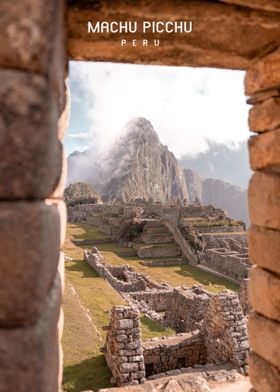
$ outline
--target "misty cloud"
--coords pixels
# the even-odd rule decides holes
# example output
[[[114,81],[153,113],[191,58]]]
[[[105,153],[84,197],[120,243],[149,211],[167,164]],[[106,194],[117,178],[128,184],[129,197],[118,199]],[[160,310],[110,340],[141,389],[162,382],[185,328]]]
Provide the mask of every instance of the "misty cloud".
[[[82,132],[78,133],[80,132],[76,133],[70,133],[68,136],[69,138],[82,140],[86,140],[91,139],[91,135],[90,133]]]
[[[76,149],[75,139],[78,143],[83,139],[83,149],[93,146],[96,151],[107,151],[114,142],[124,133],[125,125],[130,118],[140,116],[149,119],[157,132],[162,143],[168,146],[171,151],[179,158],[185,155],[194,155],[208,150],[208,140],[233,146],[248,138],[247,116],[248,110],[243,93],[243,84],[244,72],[238,71],[180,67],[147,66],[123,64],[74,62],[70,66],[70,81],[72,112],[66,144],[69,153]]]

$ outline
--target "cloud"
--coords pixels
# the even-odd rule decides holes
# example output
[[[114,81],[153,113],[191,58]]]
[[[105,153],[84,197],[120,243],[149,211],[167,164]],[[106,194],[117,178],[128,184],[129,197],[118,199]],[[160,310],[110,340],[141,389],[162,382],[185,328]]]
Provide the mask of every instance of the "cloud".
[[[70,71],[71,93],[74,97],[72,105],[78,100],[84,102],[84,113],[88,126],[87,130],[90,134],[89,143],[102,151],[107,150],[110,146],[124,131],[124,125],[130,118],[138,116],[145,117],[151,121],[161,140],[178,157],[187,154],[195,155],[208,149],[207,139],[215,142],[234,145],[248,138],[247,116],[248,112],[243,91],[243,84],[244,72],[238,71],[201,68],[150,66],[124,64],[75,62],[70,64]]]
[[[72,133],[68,134],[68,137],[74,139],[83,140],[87,140],[91,138],[91,134],[87,132],[78,132],[76,133]]]

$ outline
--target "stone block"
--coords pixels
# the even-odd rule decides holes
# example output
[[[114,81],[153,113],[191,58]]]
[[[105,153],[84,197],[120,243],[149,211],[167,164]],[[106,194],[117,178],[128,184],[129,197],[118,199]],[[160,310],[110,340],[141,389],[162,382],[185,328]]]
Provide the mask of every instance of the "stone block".
[[[245,94],[248,96],[252,95],[258,92],[276,88],[280,87],[280,48],[271,53],[259,59],[252,64],[247,70],[245,81]]]
[[[274,131],[270,131],[258,136],[252,136],[249,140],[248,146],[249,146],[250,165],[253,170],[264,170],[277,173],[280,173],[280,129]],[[280,107],[279,110],[280,113]]]
[[[261,103],[256,105],[250,109],[249,114],[249,127],[251,131],[258,132],[262,132],[275,129],[280,126],[280,98],[269,98]]]
[[[139,370],[139,366],[138,363],[123,363],[120,365],[120,369],[121,373],[126,373],[137,372]]]
[[[125,383],[129,381],[130,377],[130,374],[129,373],[123,374],[125,373],[121,373],[120,375],[119,373],[119,379],[121,383]]]
[[[140,347],[141,346],[139,340],[136,341],[128,343],[126,343],[126,348],[130,350],[130,349],[134,350],[132,349],[136,349]]]
[[[255,225],[273,229],[280,229],[280,175],[263,173],[261,172],[256,172],[252,177],[250,181],[248,193],[249,199],[249,214],[251,221],[251,223]]]
[[[48,71],[51,55],[55,41],[58,25],[57,21],[58,15],[58,4],[63,3],[61,0],[51,0],[47,1],[41,0],[13,0],[13,5],[11,8],[11,1],[7,0],[2,0],[0,8],[2,33],[0,41],[0,66],[3,68],[11,68],[34,72],[35,73],[46,74]]]
[[[61,177],[62,167],[62,146],[57,134],[58,108],[49,90],[47,79],[40,76],[18,71],[0,70],[0,83],[1,87],[0,96],[1,111],[0,118],[0,149],[1,153],[0,170],[0,178],[6,179],[0,183],[0,199],[8,200],[25,199],[40,199],[50,197],[56,188]]]
[[[260,103],[270,98],[278,97],[279,99],[280,95],[280,89],[271,89],[273,90],[269,90],[257,93],[252,96],[248,98],[246,102],[251,105],[255,105],[258,103]]]
[[[264,359],[273,365],[278,367],[280,362],[280,326],[279,322],[271,320],[256,313],[257,312],[252,312],[249,317],[248,323],[250,348],[257,354]]]
[[[259,267],[253,267],[250,272],[249,295],[249,301],[252,307],[259,313],[267,317],[275,320],[280,321],[280,278],[270,272]]]
[[[279,392],[280,380],[280,374],[279,370],[253,352],[250,353],[249,360],[249,371],[250,379],[254,387],[257,391],[264,392]]]
[[[55,14],[52,23],[54,34],[50,55],[48,74],[49,85],[59,109],[60,118],[58,124],[58,131],[60,137],[64,132],[66,130],[69,111],[69,91],[67,91],[67,87],[65,80],[68,74],[68,59],[66,51],[66,42],[65,19],[65,6],[66,2],[63,0],[56,0],[55,5]]]
[[[117,327],[121,329],[128,329],[133,328],[133,320],[129,319],[122,319],[117,322]]]
[[[280,11],[280,5],[278,0],[269,0],[271,1],[263,0],[220,0],[223,2],[240,6],[247,7],[255,9],[270,11]]]
[[[61,352],[59,343],[58,322],[60,313],[61,291],[59,280],[57,279],[55,284],[49,293],[47,297],[43,313],[39,320],[30,326],[21,328],[0,328],[0,359],[1,367],[0,390],[2,392],[12,391],[23,392],[58,392],[60,389],[59,383],[60,377]]]
[[[267,229],[253,225],[252,224],[248,231],[249,253],[249,258],[251,262],[269,270],[273,271],[280,274],[280,261],[279,257],[280,251],[280,231],[276,230]]]
[[[1,281],[0,292],[0,325],[11,326],[33,323],[42,311],[47,293],[52,285],[57,272],[60,255],[60,216],[57,206],[36,201],[28,202],[0,202],[0,234],[1,250],[0,255],[1,275],[6,278]]]

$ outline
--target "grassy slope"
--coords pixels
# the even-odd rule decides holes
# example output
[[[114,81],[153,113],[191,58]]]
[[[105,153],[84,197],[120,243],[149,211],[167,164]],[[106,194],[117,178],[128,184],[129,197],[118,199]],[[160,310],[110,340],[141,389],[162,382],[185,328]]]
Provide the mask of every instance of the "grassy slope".
[[[107,263],[116,265],[125,264],[131,265],[139,272],[149,275],[152,279],[162,283],[167,283],[174,287],[179,286],[185,286],[190,287],[196,284],[200,284],[208,290],[212,292],[217,293],[225,289],[229,289],[235,291],[239,291],[239,286],[227,280],[211,274],[193,266],[189,265],[180,264],[173,266],[144,266],[140,264],[138,259],[134,257],[132,258],[128,257],[122,258],[118,257],[114,252],[104,252],[105,259]]]
[[[121,246],[115,243],[98,244],[97,246],[103,253],[105,257],[105,261],[109,264],[113,264],[117,265],[126,264],[132,265],[137,271],[146,273],[153,279],[162,282],[166,282],[173,286],[191,286],[195,284],[200,284],[212,292],[218,292],[226,288],[231,290],[238,291],[239,286],[231,282],[201,270],[200,269],[190,265],[164,266],[157,267],[145,266],[141,265],[138,258],[129,256],[130,249]],[[82,232],[86,232],[87,238],[93,238],[88,236],[88,230],[90,230],[91,235],[95,238],[106,238],[106,235],[101,233],[95,228],[86,224],[80,223],[76,225],[70,225],[71,231],[76,239],[78,234],[80,237]],[[127,253],[127,257],[118,257],[115,252],[120,252]],[[85,250],[89,246],[84,246]],[[145,259],[146,262],[149,259]]]
[[[125,303],[120,295],[108,285],[106,281],[98,276],[91,267],[86,264],[83,260],[83,252],[81,248],[74,245],[68,238],[65,243],[64,249],[65,254],[73,259],[71,262],[67,262],[65,267],[66,281],[66,285],[64,297],[64,303],[65,321],[63,338],[64,362],[64,390],[68,392],[77,392],[87,389],[97,389],[110,386],[110,373],[105,364],[104,356],[98,350],[103,346],[106,333],[102,330],[102,326],[107,325],[109,321],[109,311],[113,305]],[[162,328],[157,324],[143,316],[141,318],[141,328],[143,338],[173,334],[172,330]],[[88,232],[82,237],[84,229],[70,225],[68,228],[68,235],[82,236],[79,238],[86,238]]]

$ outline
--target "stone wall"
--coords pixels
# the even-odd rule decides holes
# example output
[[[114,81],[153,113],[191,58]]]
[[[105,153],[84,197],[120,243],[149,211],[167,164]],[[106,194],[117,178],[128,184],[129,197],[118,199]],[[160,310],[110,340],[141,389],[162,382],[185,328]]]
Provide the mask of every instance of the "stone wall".
[[[103,217],[112,218],[122,218],[129,219],[139,212],[139,208],[143,210],[146,216],[152,216],[165,217],[170,219],[173,217],[177,221],[183,217],[191,218],[196,217],[206,218],[204,217],[216,218],[225,212],[221,209],[210,206],[202,206],[188,205],[186,206],[178,204],[163,204],[159,202],[149,201],[143,201],[140,206],[137,201],[124,202],[117,202],[114,204],[83,204],[72,206],[68,206],[68,221],[75,221],[83,220],[99,225]]]
[[[175,288],[172,294],[169,298],[169,300],[165,314],[164,321],[163,319],[164,325],[168,326],[172,328],[178,332],[187,332],[199,329],[201,321],[203,320],[211,298],[211,294],[197,286],[195,286],[190,289],[179,287]]]
[[[65,45],[64,22],[65,18],[64,1],[56,0],[45,1],[41,0],[2,1],[0,5],[1,23],[0,68],[0,101],[1,105],[0,126],[0,216],[1,250],[0,258],[1,272],[0,299],[0,391],[37,392],[59,392],[62,375],[62,359],[60,342],[63,326],[61,308],[61,299],[63,287],[63,255],[61,251],[64,239],[66,220],[66,214],[63,198],[65,171],[63,156],[62,140],[67,118],[67,103],[65,82],[67,63]]]
[[[244,318],[237,294],[230,292],[224,292],[224,293],[213,295],[210,302],[203,321],[201,329],[207,349],[207,358],[208,362],[217,362],[228,361],[232,362],[239,367],[246,367],[249,348],[246,322]]]
[[[172,288],[168,288],[164,289],[160,289],[138,292],[131,292],[123,295],[127,302],[131,305],[137,307],[140,313],[147,316],[147,317],[161,325],[163,324],[164,317],[164,313],[167,307],[167,303],[169,302],[169,299],[172,294],[173,290]]]
[[[167,285],[162,285],[154,282],[146,276],[142,274],[136,272],[132,267],[127,265],[121,266],[117,266],[109,265],[105,264],[104,260],[102,255],[97,248],[94,247],[91,251],[86,250],[84,253],[84,260],[102,277],[107,280],[114,289],[120,292],[127,292],[125,293],[144,291],[148,289],[165,289]]]
[[[139,292],[133,293],[130,295],[132,299],[137,300],[135,301],[143,302],[148,305],[148,307],[152,309],[157,312],[164,312],[167,308],[168,303],[173,290],[172,289],[168,289],[162,290],[163,289],[154,291],[146,292]]]
[[[132,273],[131,267],[127,266],[119,267],[113,266],[109,266],[105,265],[103,261],[103,257],[95,247],[91,252],[85,250],[84,255],[85,260],[98,274],[109,282],[112,287],[118,291],[123,292],[129,292],[145,290],[146,288],[146,283],[140,275],[138,279],[136,275]],[[130,280],[128,283],[124,279],[125,274],[129,274]],[[122,275],[123,279],[119,279]],[[116,276],[113,276],[115,272]]]
[[[180,207],[179,214],[180,217],[195,218],[199,217],[202,218],[209,217],[214,218],[225,214],[223,210],[219,208],[217,208],[211,205],[206,205],[204,206],[200,205],[198,206],[194,204],[193,205],[183,206]]]
[[[182,332],[193,331],[198,329],[202,331],[202,335],[205,341],[205,345],[207,349],[207,362],[230,361],[241,367],[246,365],[246,360],[248,353],[248,342],[246,322],[239,302],[238,295],[232,292],[225,292],[215,295],[195,286],[190,289],[176,288],[173,292],[165,314],[164,325],[174,328],[178,332]]]
[[[168,228],[173,235],[174,237],[175,242],[180,246],[182,253],[182,254],[188,261],[189,262],[195,264],[197,261],[197,257],[194,251],[190,245],[185,239],[182,234],[178,226],[178,219],[174,219],[174,217],[165,217],[161,219]]]
[[[250,308],[249,303],[248,294],[249,278],[243,280],[240,285],[239,298],[240,304],[243,311],[243,313],[246,317],[248,315]]]
[[[106,361],[112,373],[114,381],[118,386],[123,385],[131,385],[141,383],[145,381],[145,369],[143,353],[143,349],[141,345],[141,341],[139,317],[139,313],[137,310],[130,307],[120,306],[114,306],[112,309],[111,320],[105,346],[105,355]]]
[[[146,374],[146,378],[154,374],[162,373],[170,371],[170,370],[191,367],[195,365],[202,365],[206,363],[207,356],[206,349],[203,338],[198,330],[193,332],[174,336],[166,338],[158,338],[146,340],[142,343]]]
[[[229,278],[239,283],[248,277],[249,269],[248,261],[248,257],[236,251],[227,251],[223,248],[213,249],[206,249],[204,253],[200,253],[200,264]]]
[[[234,225],[229,226],[227,225],[223,226],[214,226],[212,227],[206,226],[205,227],[201,226],[200,225],[198,229],[199,233],[215,233],[219,232],[220,233],[241,232],[244,230],[243,226],[239,225],[234,226]]]
[[[252,170],[256,171],[250,182],[249,189],[249,212],[251,224],[248,235],[250,261],[257,266],[251,269],[249,286],[249,301],[253,310],[249,317],[249,333],[251,353],[249,370],[253,387],[259,392],[275,392],[279,390],[280,376],[280,295],[280,207],[280,135],[279,131],[280,121],[279,109],[280,91],[280,48],[259,58],[248,68],[245,81],[245,94],[251,97],[247,100],[252,106],[249,113],[249,126],[251,131],[256,134],[249,139],[249,147],[250,163]]]
[[[188,316],[188,324],[189,332],[167,337],[149,339],[142,341],[140,336],[139,309],[133,306],[126,307],[122,306],[113,307],[111,321],[108,330],[106,344],[104,349],[107,363],[112,372],[115,382],[119,385],[142,382],[145,378],[155,374],[168,372],[172,370],[203,365],[207,363],[232,363],[238,368],[242,368],[246,371],[248,351],[248,341],[246,324],[238,298],[237,294],[230,292],[225,292],[215,295],[208,295],[199,288],[196,287],[188,291],[189,296],[185,295],[185,303],[180,305],[185,306],[184,311]],[[176,315],[179,308],[175,308],[172,315]]]

